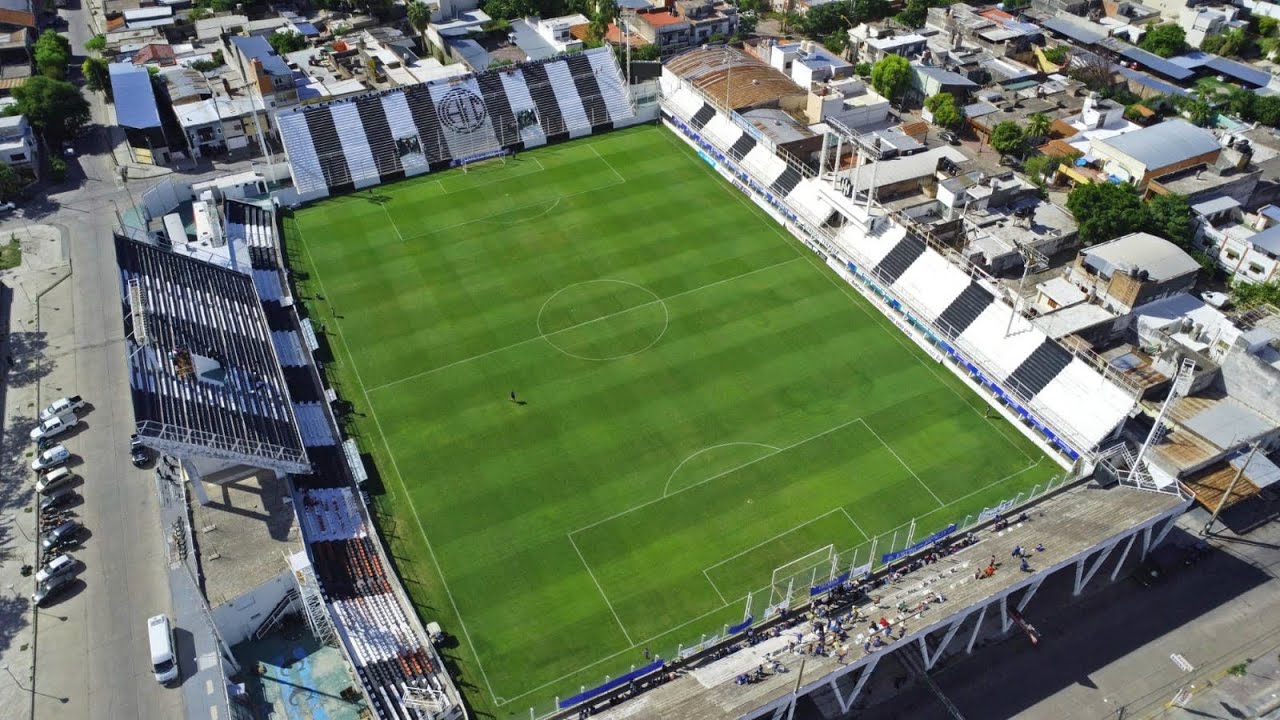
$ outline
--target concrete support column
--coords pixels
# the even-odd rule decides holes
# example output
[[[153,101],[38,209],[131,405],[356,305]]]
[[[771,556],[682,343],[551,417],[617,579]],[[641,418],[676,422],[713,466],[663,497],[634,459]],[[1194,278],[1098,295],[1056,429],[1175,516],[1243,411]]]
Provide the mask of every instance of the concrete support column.
[[[966,646],[966,653],[971,654],[975,643],[982,626],[989,605],[984,605],[981,609],[977,620],[974,626],[970,637]]]
[[[1129,536],[1125,547],[1110,576],[1111,581],[1115,581],[1136,539],[1137,533],[1129,535]]]

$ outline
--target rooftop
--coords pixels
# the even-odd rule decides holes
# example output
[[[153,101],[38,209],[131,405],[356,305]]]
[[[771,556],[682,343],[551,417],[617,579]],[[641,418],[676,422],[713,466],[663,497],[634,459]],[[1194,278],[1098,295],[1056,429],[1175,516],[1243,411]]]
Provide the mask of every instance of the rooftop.
[[[1136,232],[1108,242],[1102,243],[1083,249],[1081,253],[1087,264],[1105,277],[1111,277],[1114,272],[1146,272],[1150,280],[1159,282],[1199,271],[1200,266],[1191,256],[1171,242],[1147,233]]]
[[[980,86],[966,77],[955,72],[943,68],[916,64],[912,68],[919,74],[930,78],[947,87],[957,87],[976,88]]]
[[[114,63],[109,66],[109,74],[114,100],[117,123],[127,128],[142,129],[160,127],[161,122],[149,71],[144,67],[121,63]]]
[[[198,504],[195,493],[190,494],[190,511],[192,515],[192,531],[200,548],[201,565],[205,578],[205,593],[212,607],[234,599],[288,569],[286,555],[301,549],[301,537],[286,482],[275,477],[274,471],[262,471],[254,475],[220,485],[199,480],[210,501],[208,505]]]
[[[1221,149],[1218,139],[1213,134],[1182,119],[1171,119],[1161,123],[1113,137],[1096,141],[1136,160],[1149,169],[1161,168]]]
[[[802,140],[815,136],[814,132],[798,122],[783,110],[772,108],[761,108],[744,111],[741,115],[776,144],[785,144]]]
[[[291,73],[283,58],[278,55],[263,36],[241,36],[237,35],[230,38],[231,43],[246,57],[260,61],[265,71],[273,75],[290,75]]]
[[[666,61],[663,65],[678,76],[688,80],[709,96],[717,99],[735,109],[775,105],[783,98],[804,95],[805,91],[781,72],[735,48],[712,48],[697,48],[678,55]]]

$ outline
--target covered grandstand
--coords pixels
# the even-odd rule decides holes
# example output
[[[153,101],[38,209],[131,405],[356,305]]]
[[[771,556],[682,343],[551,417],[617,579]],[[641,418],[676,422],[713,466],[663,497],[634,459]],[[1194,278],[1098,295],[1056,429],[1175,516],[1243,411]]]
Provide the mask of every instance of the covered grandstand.
[[[309,465],[262,306],[250,276],[140,242],[116,237],[116,256],[121,275],[121,290],[131,386],[137,432],[145,443],[164,453],[180,457],[200,476],[237,465],[286,472],[306,472]]]
[[[294,107],[279,112],[276,117],[299,199],[305,201],[541,145],[597,133],[636,122],[636,114],[625,79],[608,47],[565,56],[346,98],[332,102]]]
[[[319,346],[311,330],[295,314],[282,262],[273,207],[227,199],[223,209],[225,247],[195,257],[118,236],[116,243],[135,416],[146,443],[179,460],[190,488],[203,497],[202,482],[226,482],[258,467],[289,476],[295,527],[300,527],[309,562],[295,568],[300,608],[318,637],[342,646],[377,717],[383,720],[461,719],[465,714],[458,692],[389,567],[356,483],[365,477],[359,458],[344,446],[311,355]]]
[[[887,300],[889,315],[903,317],[909,325],[922,329],[928,342],[1020,418],[1022,422],[1072,461],[1092,455],[1107,438],[1112,437],[1137,404],[1134,396],[1039,330],[1002,299],[1004,294],[984,276],[952,262],[947,255],[888,216],[870,197],[865,206],[767,150],[748,127],[722,112],[687,80],[668,67],[663,74],[663,108],[675,127],[688,140],[707,149],[739,186],[755,192],[752,197],[789,223],[798,236],[817,239],[839,273],[860,281],[873,295]]]

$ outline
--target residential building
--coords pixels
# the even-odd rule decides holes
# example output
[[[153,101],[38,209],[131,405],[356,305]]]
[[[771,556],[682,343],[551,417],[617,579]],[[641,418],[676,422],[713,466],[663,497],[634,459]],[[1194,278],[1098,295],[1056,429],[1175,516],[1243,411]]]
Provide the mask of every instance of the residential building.
[[[1169,241],[1146,233],[1138,232],[1082,249],[1069,271],[1069,280],[1097,296],[1099,304],[1112,311],[1127,312],[1138,306],[1176,294],[1190,291],[1195,285],[1200,266],[1190,255]]]
[[[530,61],[546,59],[562,53],[581,50],[585,46],[583,41],[573,36],[571,28],[589,23],[588,18],[580,13],[552,18],[529,17],[512,21],[510,37],[525,55],[525,59]]]
[[[229,53],[227,60],[238,67],[244,81],[250,85],[268,111],[290,106],[298,103],[298,94],[292,72],[283,58],[278,55],[263,36],[237,36],[229,37],[228,47]]]
[[[35,17],[32,12],[0,8],[0,92],[7,94],[15,87],[21,85],[32,73],[32,46],[34,42],[36,25]]]
[[[1200,47],[1206,37],[1222,34],[1230,30],[1247,28],[1249,22],[1243,17],[1241,8],[1227,5],[1214,7],[1199,6],[1182,8],[1179,12],[1177,23],[1185,31],[1187,43],[1194,47]]]
[[[33,131],[25,116],[18,115],[0,116],[0,163],[16,169],[34,167],[37,159],[37,147]]]
[[[962,107],[971,92],[979,87],[977,83],[962,75],[943,68],[917,64],[913,64],[911,84],[906,94],[909,100],[920,104],[926,98],[945,92],[954,95],[958,104]]]
[[[658,12],[636,13],[634,20],[634,31],[649,43],[655,45],[665,53],[691,44],[692,26],[690,22],[670,11],[656,11]]]
[[[779,44],[770,39],[762,40],[761,50],[768,50],[767,61],[771,66],[787,75],[800,87],[808,89],[814,84],[836,79],[851,77],[854,69],[853,65],[831,53],[819,44],[809,41]]]
[[[1217,162],[1222,149],[1215,135],[1180,119],[1173,119],[1151,126],[1105,139],[1096,139],[1091,142],[1091,153],[1099,162],[1104,173],[1145,188],[1150,179],[1200,164]]]
[[[109,64],[109,76],[111,84],[117,125],[125,132],[128,147],[135,162],[143,164],[167,165],[170,160],[169,146],[160,117],[156,95],[150,74],[145,67],[124,63]]]
[[[725,0],[675,0],[675,6],[680,16],[690,23],[690,34],[689,43],[694,44],[702,44],[710,41],[714,35],[727,39],[737,34],[739,19],[737,6]]]
[[[826,82],[811,89],[807,99],[806,116],[809,123],[814,124],[833,119],[852,129],[880,125],[887,120],[890,107],[889,101],[874,91],[861,77],[847,77]]]
[[[894,54],[913,59],[921,57],[928,49],[928,39],[925,35],[916,33],[897,33],[890,28],[863,23],[848,30],[849,50],[854,62],[873,64],[882,59],[887,55]]]
[[[186,136],[186,142],[191,155],[196,158],[244,149],[255,140],[246,133],[246,127],[251,128],[255,112],[252,102],[247,98],[213,98],[174,106],[175,115]]]

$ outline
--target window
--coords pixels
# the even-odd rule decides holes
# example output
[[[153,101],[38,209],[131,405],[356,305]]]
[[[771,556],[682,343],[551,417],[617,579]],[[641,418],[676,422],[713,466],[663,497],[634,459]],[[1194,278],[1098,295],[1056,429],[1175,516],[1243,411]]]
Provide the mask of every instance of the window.
[[[1240,256],[1238,253],[1232,250],[1228,250],[1224,252],[1229,260],[1238,260]]]
[[[27,158],[25,153],[14,153],[10,158],[10,162],[25,162]]]
[[[1251,262],[1248,267],[1249,272],[1256,274],[1261,274],[1264,270],[1263,266],[1257,263]]]

